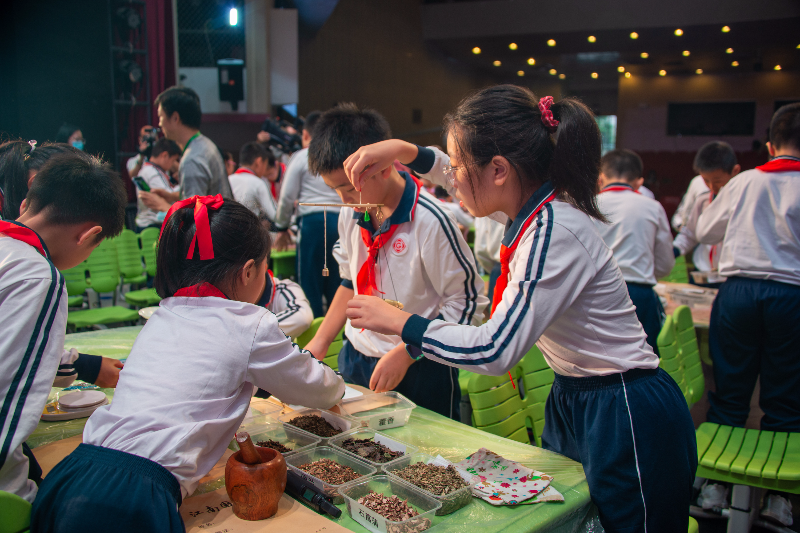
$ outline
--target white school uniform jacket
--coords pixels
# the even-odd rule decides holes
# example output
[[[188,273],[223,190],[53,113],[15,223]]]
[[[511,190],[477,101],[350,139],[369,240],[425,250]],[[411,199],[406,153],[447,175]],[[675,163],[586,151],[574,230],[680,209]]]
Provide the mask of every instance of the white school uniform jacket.
[[[321,408],[332,407],[344,395],[344,382],[332,369],[316,360],[310,353],[299,349],[280,329],[274,314],[259,306],[212,296],[166,298],[138,335],[120,377],[112,403],[95,411],[89,419],[84,430],[83,442],[142,456],[168,469],[178,480],[184,498],[193,493],[200,479],[206,475],[223,454],[245,416],[255,386],[267,390],[289,403]]]
[[[486,217],[479,217],[475,219],[475,235],[474,250],[476,258],[487,273],[491,272],[495,265],[500,263],[500,250],[505,230],[505,225],[490,218]]]
[[[139,173],[139,177],[143,178],[151,189],[159,188],[171,192],[176,192],[180,189],[179,185],[172,185],[167,174],[163,169],[148,161],[143,163],[142,167]],[[135,221],[138,227],[146,227],[152,224],[159,223],[158,216],[158,212],[152,210],[145,205],[141,199],[137,199],[137,215]]]
[[[289,227],[292,215],[295,211],[295,203],[330,203],[341,204],[341,200],[337,193],[324,182],[321,176],[312,174],[308,169],[308,149],[305,148],[294,153],[287,165],[280,192],[275,223],[278,230],[284,230]],[[297,206],[297,216],[301,217],[311,213],[322,212],[325,208],[312,206]],[[340,209],[328,207],[328,212]]]
[[[681,255],[685,255],[693,250],[692,261],[696,270],[706,272],[718,270],[721,247],[721,241],[714,244],[702,244],[697,240],[696,233],[697,223],[700,216],[713,200],[711,191],[697,195],[695,203],[684,225],[674,240],[673,246],[679,250]]]
[[[719,273],[724,276],[736,276],[750,278],[772,280],[800,286],[800,158],[781,156],[762,166],[739,174],[730,180],[711,204],[703,211],[698,220],[696,233],[698,241],[709,244],[723,241],[719,264]],[[794,162],[794,169],[783,171],[765,171]]]
[[[678,206],[672,218],[672,226],[675,231],[680,231],[687,222],[698,196],[709,191],[709,189],[702,177],[698,175],[691,180],[686,192]]]
[[[667,275],[673,268],[675,261],[672,246],[672,238],[666,213],[660,203],[636,192],[627,183],[613,183],[603,189],[597,197],[598,208],[609,220],[609,224],[593,219],[594,224],[601,237],[611,250],[626,282],[655,285],[657,279]]]
[[[38,489],[28,477],[28,459],[23,455],[22,444],[36,429],[52,386],[68,386],[75,378],[75,371],[71,366],[77,357],[77,351],[63,351],[67,317],[67,298],[63,278],[50,260],[46,247],[42,244],[44,256],[29,244],[0,233],[0,314],[3,318],[0,322],[0,490],[12,493],[32,502]]]
[[[491,319],[479,327],[471,327],[415,316],[408,320],[402,334],[403,341],[420,348],[432,360],[484,374],[501,375],[517,364],[534,344],[539,347],[550,366],[559,374],[580,377],[619,373],[635,368],[652,369],[658,367],[658,358],[647,343],[623,278],[610,250],[598,234],[590,218],[567,202],[556,200],[545,204],[524,231],[524,222],[540,203],[554,191],[548,181],[534,194],[507,228],[503,244],[510,246],[519,234],[523,236],[510,260],[510,280]],[[420,148],[420,155],[409,167],[437,184],[445,183],[442,167],[450,162],[447,155],[434,148]]]
[[[268,283],[258,305],[263,306],[274,314],[282,331],[291,338],[296,338],[309,328],[314,318],[310,304],[301,287],[296,283],[288,279],[280,280],[274,278],[270,272],[268,276]]]
[[[244,205],[260,218],[264,217],[271,221],[275,220],[277,207],[268,187],[265,181],[257,176],[247,168],[242,167],[233,174],[228,177],[234,199]]]
[[[379,251],[375,272],[377,288],[385,293],[384,298],[402,302],[405,311],[429,318],[440,317],[447,322],[480,325],[488,300],[483,294],[483,281],[478,274],[473,256],[451,213],[441,206],[441,202],[418,186],[408,174],[400,172],[407,182],[400,201],[392,216],[381,225],[381,231],[387,231],[392,223],[400,226]],[[351,208],[342,208],[338,222],[339,238],[332,252],[338,263],[343,285],[358,292],[356,281],[358,273],[369,255],[361,235],[362,226],[377,235],[372,224],[363,220],[363,213],[357,213]],[[381,334],[366,330],[354,329],[348,319],[345,334],[356,350],[368,357],[380,357],[402,342],[399,336]]]

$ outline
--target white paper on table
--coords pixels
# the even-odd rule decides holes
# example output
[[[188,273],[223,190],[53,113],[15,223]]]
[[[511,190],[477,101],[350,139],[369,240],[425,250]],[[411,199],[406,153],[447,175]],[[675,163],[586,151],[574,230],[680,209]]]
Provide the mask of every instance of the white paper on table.
[[[345,389],[345,393],[341,401],[344,403],[354,401],[363,400],[364,393],[348,386],[347,385]]]

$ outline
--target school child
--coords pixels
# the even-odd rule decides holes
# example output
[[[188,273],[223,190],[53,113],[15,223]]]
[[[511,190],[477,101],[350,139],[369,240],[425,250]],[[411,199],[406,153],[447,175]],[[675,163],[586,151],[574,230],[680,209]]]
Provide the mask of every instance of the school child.
[[[253,213],[237,202],[217,196],[192,197],[174,204],[165,220],[158,248],[155,288],[164,299],[135,341],[112,403],[95,411],[86,423],[82,444],[50,472],[43,483],[33,507],[31,528],[33,532],[102,531],[185,531],[177,508],[221,457],[247,411],[254,387],[264,387],[288,402],[317,407],[332,407],[344,394],[344,383],[334,371],[297,347],[281,331],[274,315],[256,304],[263,292],[270,244],[268,234]]]
[[[77,151],[53,156],[38,172],[21,204],[21,213],[16,221],[0,221],[0,317],[0,422],[0,490],[13,493],[32,502],[37,492],[36,482],[41,471],[24,443],[37,426],[52,386],[68,386],[77,376],[107,386],[115,384],[121,364],[111,359],[77,354],[76,350],[64,351],[67,314],[67,296],[60,270],[71,268],[86,259],[103,238],[116,235],[122,230],[127,196],[118,175],[100,161],[82,152]]]
[[[761,423],[761,430],[800,433],[800,359],[796,356],[800,342],[800,192],[800,104],[789,104],[775,111],[770,126],[768,149],[772,158],[768,163],[735,176],[698,218],[696,233],[699,242],[709,244],[722,241],[719,263],[719,273],[727,277],[712,307],[709,347],[712,358],[716,390],[709,393],[708,421],[736,427],[744,427],[750,410],[750,401],[757,379],[761,380],[759,405],[764,413]],[[766,500],[764,512],[788,526],[791,520],[791,506],[783,496],[772,494]]]
[[[620,149],[610,151],[602,157],[597,202],[600,212],[607,217],[608,223],[594,219],[595,228],[611,250],[624,279],[637,316],[647,336],[647,342],[658,355],[657,338],[664,320],[663,306],[653,288],[659,278],[669,274],[675,262],[672,246],[672,238],[666,213],[660,203],[639,193],[639,189],[644,180],[642,176],[643,165],[640,157],[633,151]]]
[[[270,310],[276,317],[280,328],[288,337],[295,338],[305,332],[310,326],[314,318],[310,305],[301,287],[296,283],[288,279],[275,279],[271,271],[268,271],[266,277],[266,285],[262,296],[256,304]]]
[[[601,137],[591,111],[579,101],[567,98],[555,104],[550,96],[538,100],[529,89],[503,85],[484,89],[466,98],[446,120],[448,155],[395,139],[362,148],[344,162],[346,171],[357,189],[396,159],[442,186],[448,182],[474,217],[505,214],[508,224],[501,255],[503,273],[496,286],[493,317],[480,327],[434,320],[391,307],[373,297],[358,295],[347,306],[351,326],[400,336],[430,360],[484,374],[503,375],[536,343],[557,375],[547,402],[543,447],[581,462],[605,531],[677,532],[687,529],[690,496],[697,460],[694,428],[683,395],[673,380],[660,368],[631,304],[623,278],[610,251],[595,230],[592,219],[603,219],[595,204]]]
[[[264,145],[258,142],[250,142],[241,147],[239,161],[239,168],[228,177],[231,187],[234,199],[246,206],[258,217],[273,222],[276,215],[276,207],[274,199],[270,193],[266,183],[262,178],[267,173],[270,152]]]
[[[694,170],[700,175],[708,189],[706,192],[698,194],[678,235],[673,242],[676,257],[680,255],[685,255],[692,251],[692,262],[698,271],[709,272],[718,270],[721,241],[713,244],[700,244],[695,236],[698,217],[714,200],[721,190],[740,170],[734,150],[727,142],[715,141],[703,146],[696,155],[694,162]]]
[[[690,182],[688,187],[671,220],[672,227],[677,233],[681,230],[688,220],[691,211],[698,196],[709,191],[708,187],[705,183],[701,175],[697,174]]]
[[[474,252],[476,259],[490,276],[487,291],[490,307],[492,302],[496,282],[499,277],[501,272],[500,253],[502,241],[505,230],[505,225],[488,217],[477,217],[474,224],[475,232]]]
[[[341,104],[321,116],[309,149],[309,168],[338,193],[344,203],[366,203],[383,204],[383,208],[342,208],[338,225],[339,241],[334,249],[342,282],[316,335],[306,347],[319,358],[323,358],[336,334],[346,325],[346,303],[356,294],[376,295],[401,303],[404,309],[429,319],[438,318],[453,323],[480,324],[487,301],[482,294],[483,285],[472,255],[451,214],[430,194],[421,190],[421,183],[390,165],[384,168],[382,177],[369,180],[362,193],[355,191],[343,168],[344,160],[359,148],[391,137],[388,122],[376,111],[357,108],[354,104]],[[419,347],[407,347],[397,334],[387,335],[362,330],[347,322],[345,332],[347,339],[339,355],[339,369],[346,381],[379,391],[396,390],[423,407],[458,420],[460,396],[457,370],[420,358]]]
[[[277,160],[272,150],[268,149],[267,170],[263,178],[265,182],[269,186],[270,192],[276,205],[279,200],[280,192],[283,182],[283,178],[286,172],[286,165],[284,162]]]
[[[178,193],[180,184],[169,175],[177,173],[182,152],[176,142],[166,138],[161,138],[153,144],[151,154],[148,160],[142,163],[138,176],[142,178],[150,189],[160,188],[171,193]],[[148,227],[160,227],[159,214],[145,205],[142,200],[138,198],[137,213],[135,221],[138,230],[140,231]]]

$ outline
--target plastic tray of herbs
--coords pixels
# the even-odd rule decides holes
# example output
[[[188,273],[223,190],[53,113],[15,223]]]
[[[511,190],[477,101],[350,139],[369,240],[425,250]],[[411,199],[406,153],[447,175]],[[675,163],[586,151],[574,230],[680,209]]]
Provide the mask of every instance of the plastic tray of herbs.
[[[382,393],[376,393],[376,397],[385,397],[391,403],[365,411],[356,412],[352,412],[348,415],[359,423],[357,424],[379,431],[406,425],[416,404],[401,394],[394,391],[390,391]],[[357,402],[344,404],[344,409],[352,409],[357,407]]]
[[[333,504],[341,504],[345,502],[342,496],[337,489],[349,482],[361,479],[365,476],[370,476],[377,471],[374,467],[337,448],[333,448],[325,446],[319,446],[302,452],[295,453],[285,458],[287,466],[318,488],[324,491],[325,495],[333,499]],[[340,482],[330,480],[324,480],[298,467],[319,461],[326,460],[333,461],[344,467],[352,469],[358,477],[354,479],[344,479]]]
[[[441,516],[450,514],[469,504],[472,498],[472,488],[480,479],[476,476],[472,476],[466,473],[460,475],[465,485],[458,488],[459,483],[452,480],[452,476],[434,477],[430,481],[439,486],[452,486],[454,490],[441,494],[437,494],[415,484],[414,476],[419,474],[411,474],[411,477],[400,477],[397,472],[417,463],[429,464],[434,462],[436,458],[421,452],[407,454],[401,459],[386,466],[385,471],[390,477],[412,483],[417,488],[426,494],[434,498],[442,504],[436,515]]]
[[[329,446],[338,448],[366,462],[377,469],[378,473],[384,472],[385,468],[400,461],[404,456],[417,452],[418,448],[368,428],[360,428],[330,439]],[[343,444],[350,439],[359,440],[372,440],[374,443],[365,443],[354,451],[348,450]],[[382,446],[389,448],[382,455]],[[394,457],[399,451],[403,454]]]
[[[361,424],[349,416],[337,414],[330,411],[321,409],[307,408],[279,415],[278,419],[285,425],[288,425],[297,430],[302,431],[314,437],[321,439],[321,445],[327,445],[330,439],[348,431],[358,428]],[[312,431],[295,426],[292,422],[298,417],[315,416],[323,418],[326,421],[338,432],[334,434],[319,434]]]
[[[373,533],[417,533],[428,529],[432,524],[432,520],[441,506],[440,502],[411,484],[395,477],[381,474],[348,483],[338,489],[344,498],[348,512],[352,519]],[[372,492],[382,495],[383,499],[392,499],[393,495],[398,498],[403,506],[408,505],[417,515],[403,520],[392,520],[382,515],[377,511],[359,503],[360,499],[366,497]],[[395,507],[389,504],[388,508]]]
[[[314,448],[322,442],[320,438],[309,434],[304,431],[279,423],[270,423],[262,425],[251,425],[243,426],[242,430],[247,431],[251,436],[253,443],[257,446],[275,449],[284,455],[284,457],[288,456]],[[240,450],[234,438],[228,448],[236,451]]]

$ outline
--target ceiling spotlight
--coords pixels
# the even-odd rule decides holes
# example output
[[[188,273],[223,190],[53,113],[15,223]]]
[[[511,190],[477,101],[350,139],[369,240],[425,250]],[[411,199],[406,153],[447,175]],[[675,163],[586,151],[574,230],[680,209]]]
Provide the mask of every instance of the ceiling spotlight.
[[[598,74],[597,72],[593,72],[592,71],[591,76],[593,79],[597,79],[598,78]]]
[[[620,66],[617,68],[618,72],[625,72],[625,68],[624,66]]]
[[[238,9],[236,8],[231,8],[229,12],[229,25],[232,26],[236,26],[238,23]]]
[[[698,69],[694,72],[699,75],[703,73],[703,70],[702,69]]]
[[[566,76],[564,73],[560,73],[558,77],[563,80],[564,78],[565,80]]]
[[[640,54],[641,58],[645,59],[649,57],[649,54],[647,52],[643,52]]]
[[[554,39],[550,39],[547,41],[547,45],[551,47],[554,47],[556,45],[556,41]]]
[[[778,71],[782,69],[783,68],[779,65],[775,65],[774,70]]]
[[[550,69],[549,72],[550,75],[554,75],[557,74],[557,70],[553,68],[554,69]]]
[[[625,78],[629,78],[633,75],[629,72],[626,72],[625,74]]]
[[[493,63],[494,66],[498,67],[502,64],[500,60],[495,60]]]
[[[523,70],[519,70],[517,73],[517,75],[521,77],[525,75],[525,72]]]
[[[730,27],[726,25],[727,26],[723,26],[721,30],[723,33],[727,33],[731,31]]]
[[[589,35],[587,39],[589,43],[595,43],[596,41],[596,37],[593,35]]]
[[[509,49],[512,50],[517,50],[518,46],[517,44],[512,42],[512,43],[509,44]]]
[[[659,73],[659,75],[663,77],[664,76],[666,76],[667,72],[666,70],[660,70]]]
[[[477,46],[473,48],[472,51],[473,54],[477,55],[481,53],[481,49]]]
[[[529,65],[535,65],[535,59],[531,57],[531,58],[528,59],[527,62]]]
[[[676,29],[674,32],[675,35],[678,36],[682,36],[683,34],[683,30],[681,29]]]
[[[638,39],[639,35],[637,34],[639,33],[634,32],[630,33],[630,38],[633,39]]]
[[[688,50],[684,50],[682,53],[683,56],[686,57],[690,56],[690,51]]]
[[[738,61],[734,61],[730,64],[734,67],[738,67],[739,66],[739,62]]]
[[[732,48],[727,48],[726,51],[727,54],[732,54],[734,51],[734,49]]]

